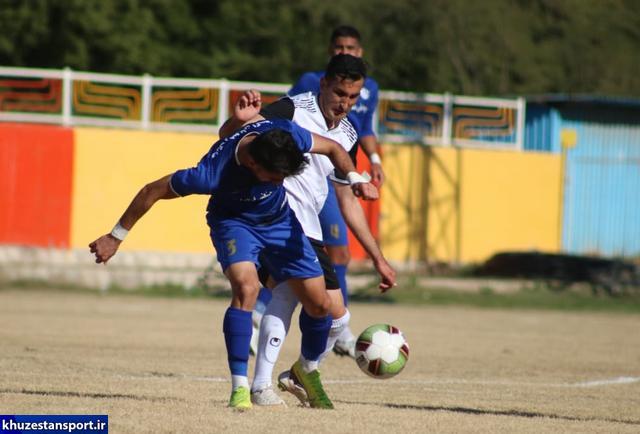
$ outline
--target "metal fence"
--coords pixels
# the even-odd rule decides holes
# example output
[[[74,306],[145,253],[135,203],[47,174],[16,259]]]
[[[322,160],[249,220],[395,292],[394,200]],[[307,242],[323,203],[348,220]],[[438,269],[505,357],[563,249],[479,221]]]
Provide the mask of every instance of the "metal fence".
[[[51,123],[68,126],[85,125],[147,129],[209,132],[216,133],[232,109],[234,101],[243,90],[254,88],[261,91],[264,102],[270,102],[285,94],[290,85],[231,81],[223,79],[186,79],[106,74],[74,71],[68,68],[60,70],[0,67],[0,121]],[[524,98],[502,99],[386,91],[380,91],[377,124],[381,140],[387,143],[416,143],[429,145],[500,148],[518,150],[523,150],[525,107]]]

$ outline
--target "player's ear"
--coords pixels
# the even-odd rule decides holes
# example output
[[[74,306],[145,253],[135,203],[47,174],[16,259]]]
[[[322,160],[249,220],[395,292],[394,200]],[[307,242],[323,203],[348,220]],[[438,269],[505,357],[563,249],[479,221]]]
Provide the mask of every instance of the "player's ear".
[[[326,89],[328,82],[327,78],[324,75],[320,80],[320,88],[322,89]]]

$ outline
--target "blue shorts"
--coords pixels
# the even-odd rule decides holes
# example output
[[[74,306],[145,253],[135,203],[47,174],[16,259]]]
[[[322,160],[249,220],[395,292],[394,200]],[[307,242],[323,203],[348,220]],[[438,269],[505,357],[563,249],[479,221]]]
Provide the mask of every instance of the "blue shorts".
[[[340,210],[337,199],[333,182],[327,179],[329,187],[329,192],[324,205],[319,215],[323,236],[323,241],[326,246],[348,246],[347,227]]]
[[[224,271],[230,265],[238,262],[249,261],[255,263],[259,267],[258,255],[262,252],[268,262],[269,268],[274,278],[278,281],[283,281],[292,278],[309,278],[322,276],[323,272],[315,252],[292,211],[289,208],[287,214],[277,222],[264,225],[251,225],[235,219],[223,219],[212,221],[210,234],[216,251],[218,260]]]

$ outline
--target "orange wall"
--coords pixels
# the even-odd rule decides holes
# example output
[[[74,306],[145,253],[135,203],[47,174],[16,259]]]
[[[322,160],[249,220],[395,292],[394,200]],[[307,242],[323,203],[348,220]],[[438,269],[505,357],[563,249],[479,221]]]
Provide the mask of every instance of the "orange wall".
[[[362,205],[364,211],[372,233],[377,240],[379,232],[379,219],[381,199],[374,201],[368,201],[360,200],[360,204]],[[348,240],[351,257],[356,260],[362,259],[366,259],[368,256],[363,248],[349,229],[348,232]],[[357,169],[359,173],[366,171],[370,174],[370,164],[368,159],[360,147],[357,152]],[[381,189],[379,193],[383,193]]]
[[[73,129],[54,126],[5,123],[0,123],[0,243],[53,247],[70,247],[70,219],[73,148]]]

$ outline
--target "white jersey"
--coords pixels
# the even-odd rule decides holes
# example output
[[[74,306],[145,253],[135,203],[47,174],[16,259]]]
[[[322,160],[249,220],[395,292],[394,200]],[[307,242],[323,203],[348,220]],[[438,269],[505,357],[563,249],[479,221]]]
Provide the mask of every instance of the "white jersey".
[[[301,174],[285,178],[284,183],[289,204],[294,211],[306,235],[310,238],[318,240],[323,240],[321,227],[318,215],[322,209],[328,194],[327,177],[334,171],[334,167],[329,158],[323,155],[310,153],[305,155],[309,158],[309,164]],[[335,141],[341,145],[348,153],[356,143],[357,134],[352,124],[345,117],[336,128],[328,129],[325,119],[321,111],[315,94],[309,92],[290,97],[294,107],[292,121],[298,125],[312,132]]]

